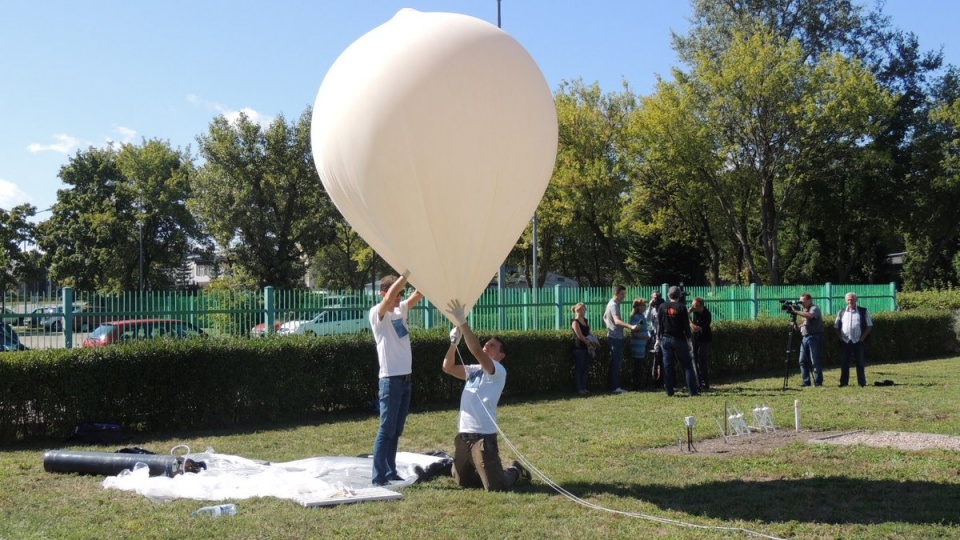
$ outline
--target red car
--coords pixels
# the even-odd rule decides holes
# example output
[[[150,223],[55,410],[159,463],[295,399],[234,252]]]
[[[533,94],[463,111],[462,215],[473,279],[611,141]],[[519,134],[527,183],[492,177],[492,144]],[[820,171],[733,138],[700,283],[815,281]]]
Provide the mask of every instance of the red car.
[[[250,331],[250,336],[254,338],[261,338],[266,336],[266,323],[260,323],[252,328]],[[278,334],[283,321],[277,320],[274,324],[274,335]]]
[[[145,319],[143,320],[123,320],[104,323],[97,327],[82,343],[82,347],[97,347],[124,342],[165,337],[178,338],[202,337],[206,335],[203,331],[184,321],[167,319]]]

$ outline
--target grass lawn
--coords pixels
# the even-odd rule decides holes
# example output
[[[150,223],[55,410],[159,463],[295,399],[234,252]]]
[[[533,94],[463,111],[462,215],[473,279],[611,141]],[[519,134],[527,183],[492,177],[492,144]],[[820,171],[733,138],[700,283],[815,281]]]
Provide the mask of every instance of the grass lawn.
[[[725,402],[746,411],[761,403],[771,406],[779,430],[793,430],[794,400],[801,400],[802,430],[884,430],[960,435],[960,357],[933,361],[868,366],[868,381],[892,379],[896,386],[837,388],[838,369],[827,370],[824,388],[799,388],[799,377],[793,373],[788,391],[782,391],[782,375],[723,382],[699,398],[669,397],[657,392],[586,396],[545,395],[536,400],[502,402],[498,418],[505,433],[527,459],[562,487],[592,504],[619,511],[707,526],[745,528],[778,538],[960,538],[960,452],[945,450],[910,451],[860,446],[815,445],[797,441],[760,455],[722,457],[682,453],[654,453],[647,449],[677,444],[686,416],[697,417],[696,439],[719,437],[714,418],[720,418]],[[208,503],[185,499],[157,505],[136,493],[102,489],[102,477],[45,473],[41,455],[56,444],[0,449],[0,538],[374,538],[694,538],[745,537],[744,533],[682,526],[580,506],[537,479],[505,495],[457,488],[449,477],[406,488],[403,500],[306,509],[292,501],[266,498],[239,500],[236,517],[192,518],[190,512]],[[287,426],[268,426],[244,431],[165,433],[131,443],[163,454],[177,444],[272,461],[287,461],[323,455],[357,455],[371,451],[378,420],[368,415],[337,415],[324,422]],[[399,449],[416,452],[453,449],[457,402],[441,407],[413,409]],[[501,455],[507,464],[514,456],[501,440]],[[93,451],[114,451],[115,447],[73,447]]]

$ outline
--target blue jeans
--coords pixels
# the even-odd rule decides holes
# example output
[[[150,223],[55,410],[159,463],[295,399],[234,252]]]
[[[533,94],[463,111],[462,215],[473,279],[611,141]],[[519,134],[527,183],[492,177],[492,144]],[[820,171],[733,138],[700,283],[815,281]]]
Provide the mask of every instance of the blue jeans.
[[[373,451],[373,461],[372,484],[377,485],[384,485],[390,480],[395,480],[399,478],[396,465],[396,456],[398,448],[399,439],[402,433],[411,402],[412,384],[407,377],[386,377],[379,379],[379,394],[380,424]]]
[[[851,355],[856,363],[857,378],[859,386],[866,386],[865,369],[865,345],[862,341],[854,343],[841,342],[842,355],[841,358],[841,367],[840,386],[846,386],[849,381],[849,374]]]
[[[608,390],[613,391],[620,387],[623,357],[626,339],[622,338],[608,338],[610,352],[610,367],[608,377]]]
[[[801,341],[799,362],[803,386],[811,386],[811,367],[813,372],[813,384],[817,386],[822,386],[823,382],[823,375],[821,358],[824,339],[823,334],[815,334],[804,336]]]
[[[574,379],[575,387],[578,392],[587,390],[587,377],[590,358],[589,353],[587,349],[573,348],[573,354],[575,363],[574,370]]]
[[[696,374],[694,372],[691,358],[689,348],[685,339],[664,335],[661,340],[664,370],[665,388],[667,395],[671,397],[674,393],[675,381],[675,375],[674,360],[679,361],[683,367],[685,372],[685,377],[689,395],[693,396],[699,394]]]

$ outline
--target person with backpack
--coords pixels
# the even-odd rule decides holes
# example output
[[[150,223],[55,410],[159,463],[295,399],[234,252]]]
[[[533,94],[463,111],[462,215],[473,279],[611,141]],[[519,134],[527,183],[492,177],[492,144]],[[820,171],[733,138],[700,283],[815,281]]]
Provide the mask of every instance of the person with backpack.
[[[838,313],[834,324],[838,338],[841,342],[841,366],[840,387],[848,386],[849,378],[850,362],[852,356],[856,364],[857,380],[860,387],[866,386],[865,367],[865,351],[867,341],[872,331],[873,323],[867,308],[857,306],[857,295],[853,292],[849,292],[844,296],[847,306]]]

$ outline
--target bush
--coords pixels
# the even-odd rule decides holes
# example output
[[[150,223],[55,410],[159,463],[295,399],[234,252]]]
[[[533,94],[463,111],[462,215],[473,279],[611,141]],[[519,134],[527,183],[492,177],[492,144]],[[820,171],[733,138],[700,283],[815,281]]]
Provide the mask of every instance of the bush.
[[[930,309],[945,310],[960,310],[960,289],[954,289],[934,290],[927,290],[911,292],[899,292],[897,295],[897,302],[899,309],[904,310]]]
[[[45,438],[66,438],[80,422],[112,422],[136,432],[239,426],[311,420],[338,410],[367,410],[376,397],[378,368],[375,347],[369,334],[310,338],[157,340],[92,349],[49,349],[0,354],[0,443]],[[502,332],[511,352],[504,363],[509,375],[505,396],[524,397],[550,392],[572,391],[573,364],[569,331]],[[959,351],[953,315],[938,309],[876,314],[868,359],[870,363],[933,358]],[[774,320],[715,323],[711,363],[712,379],[784,369],[788,320]],[[463,382],[441,373],[441,362],[449,344],[446,331],[434,329],[412,331],[414,404],[457,403]],[[605,384],[609,360],[604,334],[600,334],[602,345],[591,365],[590,380],[594,388]],[[839,346],[829,327],[824,354],[826,365],[839,364]],[[623,378],[629,380],[632,362],[625,360]],[[467,363],[475,363],[463,345],[459,348]],[[792,372],[796,371],[796,352],[789,357]],[[793,346],[798,349],[800,336],[796,334]]]

